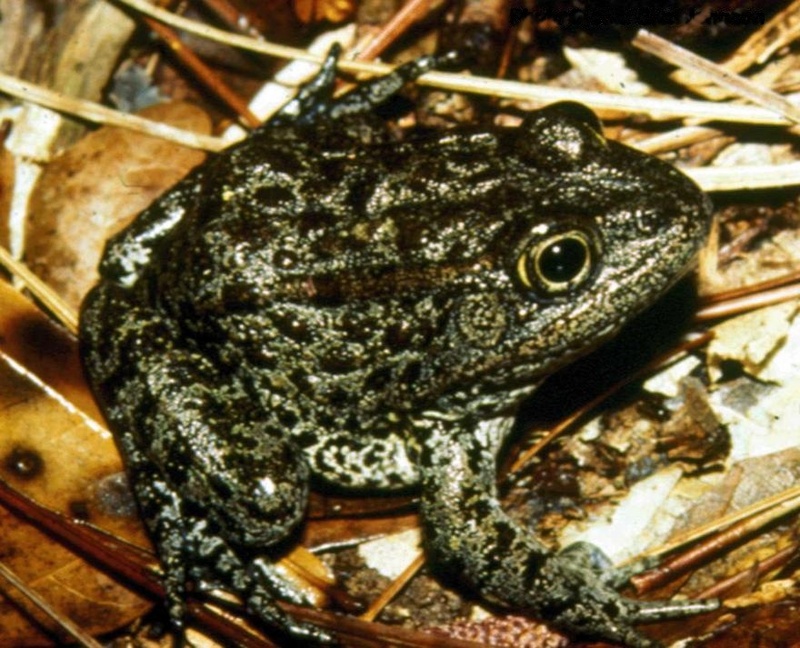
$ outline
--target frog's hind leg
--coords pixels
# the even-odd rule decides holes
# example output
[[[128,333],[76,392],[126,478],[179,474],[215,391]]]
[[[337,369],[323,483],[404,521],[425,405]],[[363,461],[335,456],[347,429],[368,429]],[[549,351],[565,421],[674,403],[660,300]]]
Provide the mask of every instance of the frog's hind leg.
[[[362,82],[353,89],[337,99],[332,98],[336,75],[336,65],[341,52],[341,46],[337,43],[331,47],[317,74],[309,81],[300,87],[295,97],[282,107],[266,125],[271,127],[289,124],[312,124],[322,117],[335,120],[353,114],[368,113],[395,94],[407,83],[430,71],[452,63],[456,54],[450,53],[440,56],[427,56],[402,64],[387,74]]]
[[[356,86],[353,90],[334,100],[328,113],[331,119],[338,119],[348,115],[369,112],[379,105],[386,101],[400,90],[405,84],[418,78],[427,72],[442,67],[453,60],[454,55],[446,54],[442,56],[425,56],[398,66],[387,75],[375,77]]]
[[[304,515],[309,467],[279,424],[270,422],[249,392],[232,377],[224,374],[202,355],[181,345],[179,332],[153,308],[138,305],[129,290],[105,282],[93,290],[83,304],[81,337],[86,367],[125,460],[127,473],[143,518],[159,554],[171,620],[177,631],[183,631],[187,581],[223,587],[244,597],[251,612],[267,624],[297,638],[327,640],[325,632],[292,619],[277,606],[279,597],[306,604],[303,596],[266,567],[267,559],[254,558],[285,538]],[[103,327],[92,323],[103,320]]]

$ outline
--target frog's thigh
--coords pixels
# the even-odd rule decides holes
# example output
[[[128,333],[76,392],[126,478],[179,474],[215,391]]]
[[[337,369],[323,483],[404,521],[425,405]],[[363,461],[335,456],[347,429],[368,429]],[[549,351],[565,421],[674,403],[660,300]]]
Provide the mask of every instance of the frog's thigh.
[[[409,457],[408,443],[404,435],[399,432],[379,432],[364,430],[363,437],[355,435],[350,431],[328,432],[314,444],[306,448],[306,453],[313,475],[342,488],[363,489],[361,488],[399,489],[418,484],[419,476],[416,466]]]
[[[144,451],[180,496],[184,510],[190,515],[213,520],[226,540],[249,546],[264,547],[283,539],[303,516],[307,494],[308,470],[304,460],[279,424],[273,423],[269,413],[262,410],[233,375],[217,370],[204,356],[179,348],[174,348],[156,358],[151,359],[136,391],[142,393],[142,404],[137,429]]]

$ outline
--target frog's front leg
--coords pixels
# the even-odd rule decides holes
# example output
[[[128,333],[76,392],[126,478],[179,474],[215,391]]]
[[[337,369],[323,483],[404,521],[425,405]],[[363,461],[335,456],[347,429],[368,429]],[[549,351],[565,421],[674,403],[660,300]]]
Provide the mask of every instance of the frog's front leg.
[[[187,580],[201,587],[222,587],[243,596],[251,612],[266,622],[298,638],[326,641],[330,638],[319,629],[294,621],[277,606],[277,598],[308,605],[308,600],[280,578],[262,551],[284,539],[303,516],[307,495],[308,467],[279,424],[273,423],[233,374],[223,372],[197,351],[182,346],[177,328],[151,307],[140,305],[133,292],[109,282],[95,288],[83,305],[81,335],[85,365],[124,458],[129,479],[148,530],[160,556],[171,619],[177,628],[182,628]]]
[[[427,421],[424,442],[420,443],[420,470],[422,478],[422,512],[426,537],[434,564],[442,565],[446,574],[456,575],[485,599],[502,607],[528,612],[572,633],[642,648],[657,645],[633,629],[634,624],[683,617],[716,609],[718,601],[638,601],[621,596],[616,590],[624,584],[631,572],[614,570],[602,552],[591,544],[579,543],[554,554],[510,519],[502,510],[496,498],[495,477],[495,439],[501,436],[492,432],[506,421],[485,421],[470,428],[439,420]]]

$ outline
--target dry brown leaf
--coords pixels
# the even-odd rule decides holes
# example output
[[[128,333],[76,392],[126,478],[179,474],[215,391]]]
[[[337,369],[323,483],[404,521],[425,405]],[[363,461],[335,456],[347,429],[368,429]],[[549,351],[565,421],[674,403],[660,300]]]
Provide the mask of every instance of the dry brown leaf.
[[[135,22],[111,3],[100,0],[82,0],[78,2],[19,2],[15,0],[5,0],[0,3],[2,36],[0,40],[0,69],[17,74],[28,81],[40,83],[71,96],[94,100],[102,96],[122,50],[135,28]],[[56,150],[71,143],[86,130],[85,123],[48,114],[44,128],[41,121],[43,114],[40,110],[23,110],[23,115],[15,122],[15,136],[26,155],[36,159],[47,159]]]
[[[105,127],[88,135],[46,167],[32,196],[27,232],[26,260],[30,267],[57,291],[68,304],[77,309],[84,294],[97,280],[96,267],[106,240],[204,159],[204,153],[116,127]],[[201,109],[186,103],[158,104],[142,111],[141,116],[196,132],[209,133],[211,120]]]
[[[757,375],[763,366],[786,342],[786,338],[797,312],[798,307],[796,303],[789,302],[761,309],[724,321],[715,327],[715,336],[708,347],[708,358],[710,369],[716,377],[722,373],[720,366],[723,362],[734,360],[741,363],[748,372]]]

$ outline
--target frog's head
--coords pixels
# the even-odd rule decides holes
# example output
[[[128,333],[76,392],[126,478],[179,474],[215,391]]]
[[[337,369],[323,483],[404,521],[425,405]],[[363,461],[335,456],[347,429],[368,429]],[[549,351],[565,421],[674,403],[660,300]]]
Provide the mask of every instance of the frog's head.
[[[666,163],[604,138],[595,115],[577,104],[557,104],[529,115],[519,128],[497,137],[505,164],[506,185],[502,204],[494,198],[507,227],[486,228],[481,260],[484,270],[469,281],[461,277],[463,290],[449,304],[448,332],[435,356],[431,355],[429,375],[456,377],[460,382],[442,390],[485,401],[485,405],[501,404],[503,392],[535,381],[540,376],[570,361],[616,333],[629,320],[655,300],[691,267],[694,257],[705,240],[710,224],[710,201],[685,175]]]

